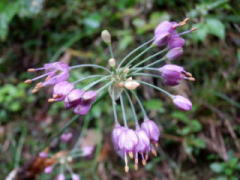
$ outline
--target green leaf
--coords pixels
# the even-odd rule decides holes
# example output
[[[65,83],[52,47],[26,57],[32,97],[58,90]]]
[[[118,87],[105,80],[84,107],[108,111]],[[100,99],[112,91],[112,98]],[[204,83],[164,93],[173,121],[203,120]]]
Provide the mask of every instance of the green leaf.
[[[203,23],[200,23],[194,26],[194,28],[195,26],[198,30],[193,33],[192,34],[192,39],[196,41],[201,41],[202,43],[205,39],[208,33],[208,29],[207,25]]]
[[[206,21],[206,22],[208,29],[208,33],[216,36],[220,38],[220,39],[224,39],[225,37],[225,27],[223,23],[219,20],[215,18],[208,18]]]
[[[224,169],[223,165],[224,164],[220,163],[215,162],[214,164],[213,162],[210,166],[211,170],[215,172],[215,173],[219,173],[223,171]]]
[[[146,107],[147,110],[157,110],[155,111],[160,110],[163,108],[163,104],[160,100],[156,99],[152,99],[150,100],[149,100],[144,103]]]

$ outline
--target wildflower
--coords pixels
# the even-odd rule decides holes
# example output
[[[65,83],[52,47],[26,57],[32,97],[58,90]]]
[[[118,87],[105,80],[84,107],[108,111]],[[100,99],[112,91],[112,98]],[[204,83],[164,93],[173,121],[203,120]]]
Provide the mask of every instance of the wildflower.
[[[154,121],[147,119],[145,119],[143,123],[141,125],[141,129],[145,131],[151,141],[155,144],[157,144],[160,136],[160,131],[157,125]]]
[[[113,144],[116,149],[119,149],[118,144],[119,138],[121,134],[125,129],[124,127],[119,125],[118,123],[117,126],[116,124],[112,132],[112,140]]]
[[[80,177],[76,174],[72,174],[71,176],[72,180],[80,180]]]
[[[110,67],[115,67],[116,65],[116,60],[114,58],[110,58],[112,59],[109,59],[108,63]]]
[[[61,135],[60,139],[64,142],[68,142],[72,137],[73,136],[71,132],[67,132],[69,133],[65,133]]]
[[[92,104],[95,100],[97,95],[96,91],[88,91],[84,92],[80,99],[80,103],[74,108],[74,112],[77,114],[84,115],[88,113],[91,108]]]
[[[30,72],[34,72],[44,70],[45,72],[45,73],[39,76],[32,79],[26,80],[25,83],[30,83],[37,80],[44,78],[46,79],[42,82],[38,83],[35,87],[32,92],[34,93],[38,91],[41,87],[52,85],[54,85],[60,82],[65,81],[69,78],[69,66],[65,63],[59,62],[55,62],[53,63],[49,63],[44,65],[44,67],[33,69],[35,68],[31,68],[27,70]]]
[[[133,159],[133,153],[138,142],[138,138],[134,130],[127,128],[125,128],[119,136],[118,142],[117,143],[117,147],[118,145],[119,149],[123,154],[125,162],[125,172],[129,172],[128,161],[127,155],[129,155],[131,159],[132,157]]]
[[[82,95],[83,95],[85,91],[84,91],[80,89],[75,89],[73,90],[66,96],[64,100],[65,106],[66,108],[70,108],[75,107],[80,103]]]
[[[166,56],[169,60],[173,60],[178,58],[179,57],[183,54],[183,49],[181,47],[177,47],[175,48],[174,48],[168,51],[168,54],[167,52]]]
[[[166,85],[175,86],[173,85],[178,85],[182,79],[187,79],[192,81],[196,80],[192,77],[191,73],[185,71],[183,67],[176,65],[168,64],[158,69],[160,71],[161,75],[163,78]]]
[[[129,90],[134,90],[141,85],[135,80],[129,79],[130,80],[126,80],[124,83],[124,87]]]
[[[53,166],[49,166],[44,169],[44,173],[48,174],[52,173],[53,169]]]
[[[68,82],[69,81],[63,81],[58,83],[54,86],[53,91],[53,98],[51,98],[47,101],[51,102],[56,101],[60,101],[64,100],[65,97],[74,89],[74,85],[73,84]]]
[[[39,157],[43,158],[47,158],[48,157],[48,153],[43,151],[44,152],[41,152],[39,153]]]
[[[138,154],[141,154],[142,158],[142,164],[144,165],[146,164],[146,160],[145,159],[144,154],[148,154],[148,153],[150,150],[151,149],[150,144],[150,140],[147,134],[144,130],[139,128],[135,132],[138,138],[138,142],[135,148],[135,168],[137,171],[138,167]]]
[[[62,173],[58,175],[56,179],[57,180],[65,180],[66,179],[64,173],[63,175]]]
[[[174,95],[172,99],[174,104],[174,105],[179,108],[179,109],[184,111],[188,111],[192,109],[192,104],[190,100],[182,96],[178,95],[175,96]]]

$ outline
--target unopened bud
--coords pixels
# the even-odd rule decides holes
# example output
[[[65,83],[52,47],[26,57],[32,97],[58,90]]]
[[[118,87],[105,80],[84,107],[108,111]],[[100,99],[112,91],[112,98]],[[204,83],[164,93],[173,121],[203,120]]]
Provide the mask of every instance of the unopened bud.
[[[104,42],[108,44],[111,43],[111,35],[108,30],[103,30],[101,34],[101,37]]]
[[[141,85],[136,81],[134,80],[127,80],[124,84],[124,86],[125,88],[130,90],[134,90]]]
[[[123,69],[123,72],[127,74],[127,73],[131,70],[127,67]]]
[[[110,67],[115,67],[116,65],[116,60],[114,58],[110,58],[112,59],[109,59],[108,63]]]

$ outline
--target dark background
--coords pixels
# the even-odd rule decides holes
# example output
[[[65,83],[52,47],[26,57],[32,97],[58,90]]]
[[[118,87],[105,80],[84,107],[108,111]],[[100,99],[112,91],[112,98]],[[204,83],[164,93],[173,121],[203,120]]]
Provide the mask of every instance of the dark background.
[[[71,64],[88,63],[94,63],[106,66],[109,55],[105,44],[101,42],[100,34],[103,29],[107,29],[111,32],[113,39],[113,47],[118,61],[131,50],[152,37],[153,31],[157,24],[163,20],[181,21],[186,17],[190,17],[190,23],[182,29],[186,29],[192,26],[199,29],[186,37],[186,44],[183,57],[176,63],[184,66],[197,80],[193,83],[184,83],[172,90],[179,94],[186,94],[190,96],[193,103],[193,110],[187,113],[176,110],[168,99],[151,89],[143,89],[142,97],[146,99],[144,103],[151,117],[160,125],[163,130],[160,142],[159,155],[138,171],[131,171],[128,175],[123,172],[123,163],[113,151],[109,137],[113,123],[111,104],[107,98],[94,106],[92,111],[86,116],[81,118],[92,132],[99,137],[88,140],[96,142],[97,150],[93,157],[87,160],[83,159],[74,162],[75,172],[79,173],[83,179],[172,179],[194,180],[201,179],[223,180],[228,179],[237,180],[240,175],[240,144],[239,140],[240,128],[240,94],[239,90],[240,84],[239,68],[240,58],[240,0],[191,0],[187,1],[183,0],[124,0],[118,1],[102,0],[92,1],[70,0],[14,0],[0,0],[0,140],[1,144],[0,167],[0,174],[1,180],[16,167],[21,167],[32,158],[47,145],[48,140],[74,116],[72,112],[65,110],[63,104],[59,103],[52,104],[46,103],[51,91],[46,89],[37,94],[31,95],[31,86],[22,83],[26,79],[32,76],[25,71],[31,67],[40,67],[46,62],[58,60],[64,53],[70,55]],[[92,68],[75,72],[74,77],[96,73]],[[79,132],[80,122],[76,121],[69,128],[76,136]],[[46,175],[39,175],[38,179],[53,179]],[[85,129],[86,134],[90,131]]]

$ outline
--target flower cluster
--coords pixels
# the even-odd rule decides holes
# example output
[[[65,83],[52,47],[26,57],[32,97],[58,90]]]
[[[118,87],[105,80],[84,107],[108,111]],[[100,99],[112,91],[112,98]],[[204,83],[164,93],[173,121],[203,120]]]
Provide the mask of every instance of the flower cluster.
[[[137,78],[147,76],[161,79],[163,83],[168,86],[176,86],[184,80],[194,81],[193,75],[180,66],[171,63],[183,54],[183,48],[185,44],[184,35],[195,30],[194,28],[184,32],[178,33],[176,29],[188,23],[188,18],[179,23],[167,21],[161,22],[156,28],[152,39],[144,43],[125,56],[121,61],[117,61],[114,56],[111,44],[111,34],[106,30],[102,31],[101,38],[108,45],[111,56],[108,62],[108,67],[92,64],[82,64],[73,66],[69,66],[62,62],[57,62],[46,64],[41,68],[36,69],[32,68],[28,70],[29,72],[44,71],[44,74],[30,80],[26,80],[26,83],[30,83],[41,78],[46,78],[43,82],[37,83],[32,92],[34,93],[44,86],[53,86],[53,96],[47,101],[52,102],[63,101],[66,108],[71,108],[75,114],[84,115],[88,113],[97,96],[107,89],[112,102],[115,126],[112,132],[112,139],[114,147],[118,153],[125,160],[125,171],[129,172],[128,157],[134,158],[136,170],[138,167],[138,161],[141,160],[143,165],[145,165],[150,153],[157,155],[157,148],[160,135],[160,130],[155,122],[149,118],[140,98],[138,97],[136,89],[142,86],[147,86],[161,92],[171,99],[174,105],[179,109],[184,111],[188,111],[192,109],[192,104],[189,99],[180,95],[174,95],[160,87]],[[69,81],[70,71],[81,67],[90,67],[100,69],[105,72],[100,75],[92,75],[81,78],[74,82]],[[76,84],[86,80],[87,79],[95,80],[82,89],[75,88]],[[161,50],[150,56],[143,58],[144,54],[154,48],[161,48]],[[132,118],[135,123],[135,128],[129,128],[128,123]],[[133,117],[129,118],[126,109],[128,106],[132,111],[131,116]],[[142,113],[136,113],[136,107],[135,102]],[[119,106],[121,106],[120,110],[123,114],[118,114]],[[91,90],[95,85],[97,90]],[[123,119],[123,124],[118,120]],[[167,62],[161,66],[158,64]],[[143,122],[138,121],[142,118]]]

